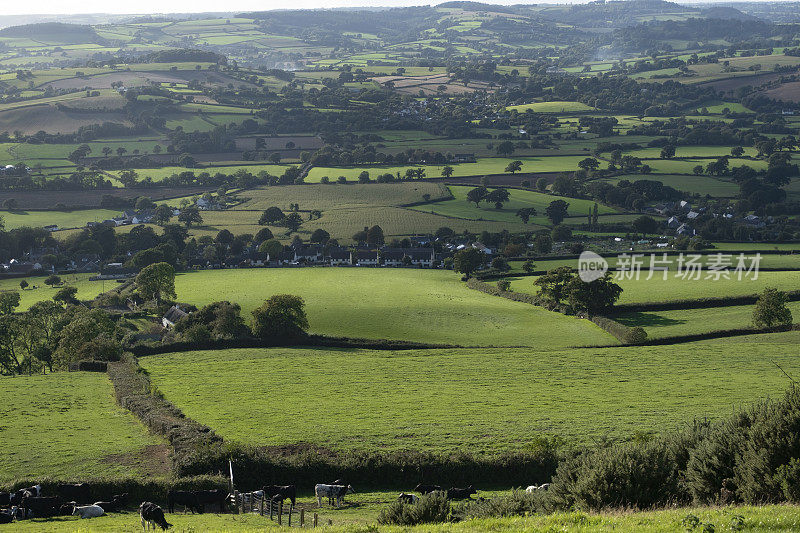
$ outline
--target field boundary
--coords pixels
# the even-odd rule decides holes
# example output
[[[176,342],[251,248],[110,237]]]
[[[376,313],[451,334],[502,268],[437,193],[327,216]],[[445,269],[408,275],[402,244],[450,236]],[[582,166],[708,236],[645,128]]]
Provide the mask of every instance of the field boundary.
[[[545,482],[554,475],[561,456],[555,446],[543,446],[532,451],[500,454],[496,456],[474,455],[459,451],[441,454],[411,450],[395,452],[341,452],[303,442],[290,445],[268,447],[245,446],[225,441],[210,428],[184,415],[181,410],[164,398],[147,373],[130,354],[126,353],[121,362],[110,364],[108,374],[114,386],[116,399],[121,406],[129,410],[154,432],[165,437],[173,449],[171,456],[174,475],[179,478],[206,479],[221,472],[227,472],[229,460],[238,473],[237,485],[259,487],[266,483],[285,484],[287,480],[294,484],[312,485],[326,479],[344,478],[354,484],[369,488],[406,487],[425,480],[436,480],[440,483],[462,486],[471,483],[512,486],[524,486],[532,481]]]

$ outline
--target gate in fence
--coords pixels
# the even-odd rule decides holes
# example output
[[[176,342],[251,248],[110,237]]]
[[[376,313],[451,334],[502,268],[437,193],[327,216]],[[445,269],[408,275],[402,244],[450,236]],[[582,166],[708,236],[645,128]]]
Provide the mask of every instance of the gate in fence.
[[[255,513],[261,516],[267,516],[272,520],[276,520],[278,525],[286,525],[290,527],[294,524],[300,527],[306,527],[305,509],[302,508],[298,510],[289,501],[287,506],[283,500],[266,498],[262,495],[255,493],[241,493],[235,490],[231,496],[235,511],[242,514],[249,513]],[[311,524],[312,527],[317,527],[318,523],[318,513],[313,513]]]

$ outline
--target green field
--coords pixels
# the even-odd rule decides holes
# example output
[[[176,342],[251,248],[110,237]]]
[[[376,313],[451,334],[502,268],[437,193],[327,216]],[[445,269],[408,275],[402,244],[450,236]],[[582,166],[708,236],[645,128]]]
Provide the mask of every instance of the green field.
[[[450,197],[447,187],[440,183],[418,182],[403,182],[405,183],[329,185],[312,185],[273,187],[262,187],[244,191],[235,196],[245,201],[235,207],[236,210],[247,209],[263,210],[271,206],[276,206],[288,211],[290,203],[298,203],[301,210],[324,210],[369,206],[395,206],[425,201],[423,195],[428,194],[432,200]]]
[[[614,318],[627,326],[641,326],[646,330],[649,338],[660,338],[676,336],[697,334],[721,330],[743,328],[752,326],[753,305],[716,308],[676,310],[672,311],[653,311],[622,314]],[[787,305],[791,311],[795,322],[800,321],[800,302],[792,302]]]
[[[411,209],[452,217],[475,220],[484,220],[517,223],[521,223],[521,219],[515,215],[518,209],[525,208],[536,208],[537,215],[531,218],[531,224],[551,225],[545,214],[545,210],[550,203],[556,200],[563,200],[569,203],[568,215],[581,217],[581,222],[585,222],[587,215],[593,207],[594,201],[555,196],[527,190],[509,189],[510,199],[501,209],[496,209],[493,204],[483,202],[477,207],[466,199],[467,192],[474,187],[466,186],[449,186],[454,199],[416,206]],[[611,214],[616,213],[615,209],[602,205],[598,205],[598,213],[603,214]]]
[[[251,318],[250,311],[274,294],[290,293],[304,296],[311,333],[375,339],[389,339],[468,346],[539,346],[558,347],[617,344],[613,338],[589,322],[550,312],[541,308],[488,295],[466,288],[455,273],[448,271],[411,269],[323,268],[282,269],[209,270],[177,275],[176,284],[178,299],[198,306],[222,299],[239,303],[247,320]]]
[[[121,214],[121,210],[95,209],[86,210],[60,211],[27,211],[23,210],[11,211],[0,211],[0,216],[3,220],[6,229],[12,229],[25,226],[34,227],[42,227],[55,224],[60,228],[77,228],[85,226],[87,222],[101,222]]]
[[[46,375],[0,377],[0,396],[6,400],[0,408],[0,436],[4,445],[0,448],[0,458],[4,464],[0,477],[0,482],[47,477],[69,480],[106,477],[129,477],[154,471],[158,464],[148,464],[144,448],[162,445],[161,441],[148,433],[132,414],[116,405],[113,396],[113,387],[105,374],[82,372],[59,372]]]
[[[584,111],[591,111],[595,109],[581,102],[559,101],[551,101],[549,102],[538,102],[527,104],[516,105],[505,107],[510,111],[514,110],[523,113],[530,109],[535,112],[544,113],[552,113]]]
[[[51,299],[63,286],[72,286],[78,289],[77,298],[81,300],[89,300],[93,299],[104,290],[109,290],[117,284],[113,281],[89,281],[90,274],[65,274],[60,276],[63,284],[54,288],[44,284],[45,276],[4,279],[0,281],[0,291],[16,291],[21,295],[20,305],[17,311],[26,311],[30,306],[39,301]],[[21,291],[19,284],[23,280],[28,282],[29,287]]]
[[[561,512],[528,516],[469,520],[445,524],[427,524],[413,527],[377,526],[376,520],[380,510],[396,499],[397,493],[359,493],[348,496],[347,501],[353,503],[340,509],[326,507],[319,511],[320,524],[326,524],[326,531],[348,533],[367,531],[378,533],[399,533],[526,532],[531,533],[547,531],[594,533],[617,532],[668,533],[685,530],[683,519],[690,515],[696,516],[705,524],[715,524],[715,531],[734,530],[732,526],[741,516],[744,526],[739,530],[751,533],[768,533],[796,531],[800,516],[800,508],[794,505],[738,506],[686,508],[639,512],[631,511],[611,511],[604,513],[587,513],[580,511]],[[278,526],[276,521],[253,514],[244,515],[208,513],[201,515],[175,513],[167,515],[167,519],[179,532],[202,531],[253,533],[267,531],[285,531],[286,525]],[[116,513],[87,521],[70,516],[44,520],[35,519],[14,523],[13,530],[25,533],[56,533],[80,531],[104,533],[126,531],[135,532],[140,526],[138,513]],[[307,508],[306,519],[310,520],[311,510],[317,513],[316,502],[308,498],[298,498],[298,507]],[[499,493],[480,491],[479,496],[489,497]]]
[[[423,350],[396,352],[360,350],[286,349],[248,349],[183,353],[143,358],[141,362],[165,396],[191,417],[216,429],[227,439],[261,445],[274,445],[310,442],[338,449],[420,449],[444,452],[457,449],[489,453],[525,449],[527,441],[537,436],[557,435],[582,444],[604,436],[627,439],[635,432],[673,429],[695,417],[715,417],[729,414],[732,405],[740,405],[768,395],[780,394],[787,382],[770,360],[779,362],[791,374],[800,370],[796,348],[800,332],[753,337],[745,350],[735,349],[736,338],[675,346],[553,350],[550,343],[531,348],[497,350],[487,349]],[[244,403],[250,406],[248,418],[235,416]],[[228,402],[214,401],[225,386]],[[224,385],[236,381],[235,389]],[[324,405],[324,416],[316,414]],[[459,393],[469,389],[468,398]]]
[[[555,156],[538,157],[520,156],[478,158],[476,163],[466,163],[452,164],[454,177],[469,176],[479,176],[493,174],[503,174],[507,165],[514,160],[522,161],[522,172],[548,172],[573,171],[578,169],[577,164],[586,156]],[[405,175],[407,168],[425,168],[426,177],[440,177],[444,165],[415,165],[411,164],[403,166],[387,166],[383,167],[371,166],[349,167],[314,167],[310,170],[306,181],[310,183],[318,182],[322,176],[328,176],[333,182],[340,176],[344,176],[350,181],[356,181],[361,171],[367,171],[372,179],[384,173]]]
[[[759,272],[757,279],[746,277],[739,281],[735,275],[731,279],[705,280],[706,272],[702,272],[700,280],[676,278],[675,270],[669,270],[667,280],[662,279],[663,272],[654,272],[651,279],[646,279],[650,272],[642,272],[639,279],[614,279],[624,289],[618,303],[633,303],[652,302],[749,295],[761,292],[764,288],[773,287],[782,290],[796,290],[800,282],[800,271],[772,272]],[[517,292],[536,293],[539,287],[534,284],[534,277],[511,277],[511,289]]]

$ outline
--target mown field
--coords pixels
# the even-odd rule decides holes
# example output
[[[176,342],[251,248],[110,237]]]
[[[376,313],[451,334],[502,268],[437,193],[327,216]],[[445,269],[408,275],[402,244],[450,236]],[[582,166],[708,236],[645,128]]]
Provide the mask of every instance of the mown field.
[[[163,442],[148,432],[131,413],[117,406],[113,397],[113,387],[105,374],[82,372],[60,372],[46,375],[0,377],[0,397],[5,399],[0,406],[0,459],[4,467],[0,470],[0,482],[47,477],[65,479],[78,479],[108,477],[126,477],[156,473],[164,464],[165,453],[162,448]]]
[[[619,264],[630,264],[630,255],[634,253],[640,256],[636,259],[643,262],[643,267],[649,267],[652,261],[657,261],[658,266],[667,265],[672,271],[676,271],[680,256],[670,255],[664,259],[664,252],[652,251],[637,251],[624,253],[630,254],[627,259],[617,256],[605,258],[613,270]],[[800,254],[763,254],[760,261],[760,268],[781,269],[800,269]],[[564,266],[568,266],[577,269],[580,262],[576,259],[534,259],[534,266],[536,271],[545,271]],[[745,253],[748,263],[752,256],[749,252],[726,251],[718,251],[712,250],[701,253],[701,264],[706,265],[713,261],[713,256],[718,253],[735,255],[734,262],[738,260],[738,254]],[[509,265],[513,272],[521,272],[524,261],[510,261]],[[654,272],[653,277],[659,277],[664,276],[662,272]],[[696,252],[685,252],[685,259],[691,254]],[[643,272],[644,277],[649,276],[649,272]]]
[[[41,227],[49,225],[56,225],[60,228],[75,228],[84,227],[87,222],[99,222],[120,215],[123,210],[95,209],[86,210],[60,211],[27,211],[23,210],[13,211],[0,211],[0,215],[3,220],[6,229],[12,229],[25,226],[34,227]]]
[[[777,361],[790,375],[800,370],[796,348],[800,332],[753,336],[746,345],[738,348],[738,338],[671,346],[554,350],[549,342],[532,348],[387,351],[309,349],[247,349],[169,354],[144,358],[140,361],[164,395],[189,416],[216,429],[226,439],[260,445],[287,445],[305,442],[342,450],[409,449],[449,452],[458,449],[489,454],[524,449],[537,437],[558,436],[575,443],[588,443],[602,437],[627,439],[636,433],[675,429],[695,417],[726,416],[732,407],[782,392],[787,381],[771,361]],[[218,402],[220,391],[225,390],[227,401]],[[248,405],[247,416],[241,416],[241,405]]]
[[[651,339],[703,333],[720,330],[743,328],[752,326],[753,305],[714,308],[692,309],[665,311],[652,311],[620,314],[614,318],[627,326],[640,326],[644,328]],[[792,313],[794,322],[800,321],[800,302],[790,302],[788,306]]]
[[[301,210],[324,210],[368,206],[395,206],[425,201],[424,195],[429,195],[432,200],[449,197],[450,193],[444,184],[421,182],[375,184],[321,185],[294,185],[278,187],[262,187],[244,191],[234,196],[245,201],[235,207],[236,210],[248,209],[263,210],[271,206],[277,206],[288,212],[290,203],[298,203]]]
[[[611,511],[604,513],[587,513],[579,511],[562,512],[521,517],[475,519],[454,523],[425,525],[412,527],[378,526],[375,521],[379,511],[396,497],[396,493],[378,494],[369,493],[349,495],[348,500],[354,502],[354,507],[332,510],[324,509],[319,516],[323,524],[332,519],[333,525],[325,530],[333,532],[417,533],[506,532],[535,532],[550,531],[592,533],[619,532],[670,533],[685,530],[684,519],[691,515],[696,517],[704,524],[710,524],[717,531],[741,531],[753,533],[791,532],[800,527],[800,507],[792,505],[740,506],[685,508],[639,512],[629,511]],[[141,529],[137,513],[109,515],[88,521],[82,521],[75,517],[65,517],[47,520],[28,520],[9,526],[0,526],[0,530],[55,533],[76,531],[99,532],[135,532]],[[177,532],[206,531],[219,531],[243,533],[285,530],[286,526],[278,526],[276,522],[256,515],[212,514],[168,514],[167,518]]]
[[[634,303],[697,299],[704,298],[747,295],[759,293],[766,287],[772,287],[782,290],[795,290],[800,282],[800,271],[774,272],[759,272],[757,279],[745,278],[739,280],[734,276],[730,279],[709,280],[704,278],[708,273],[702,272],[699,280],[675,278],[675,270],[668,272],[668,277],[664,281],[662,272],[655,272],[652,278],[647,280],[649,272],[642,272],[639,279],[614,279],[624,289],[618,303]],[[534,285],[534,277],[510,277],[511,289],[518,292],[534,293],[538,292],[538,286]]]
[[[223,299],[239,303],[248,321],[252,310],[273,294],[296,294],[305,298],[311,333],[374,339],[389,339],[468,346],[536,346],[559,347],[616,344],[615,339],[588,321],[568,317],[533,306],[488,295],[466,288],[454,272],[425,269],[334,268],[209,270],[177,275],[175,286],[179,301],[189,302],[199,306]]]
[[[481,202],[478,207],[466,199],[468,191],[475,187],[466,186],[449,186],[454,199],[412,207],[416,210],[452,217],[476,220],[486,220],[504,222],[521,223],[521,219],[515,215],[518,209],[525,208],[536,208],[537,215],[531,218],[530,223],[544,225],[551,224],[545,215],[545,210],[550,203],[556,200],[564,200],[569,204],[568,216],[581,216],[581,221],[585,223],[586,217],[593,207],[593,201],[556,196],[527,190],[508,189],[510,200],[504,204],[501,209],[496,209],[494,205],[486,202]],[[598,214],[610,214],[617,213],[614,209],[598,203]]]
[[[17,311],[26,311],[30,306],[39,301],[51,299],[64,285],[78,288],[77,298],[81,300],[92,300],[104,290],[109,290],[117,284],[113,281],[89,281],[90,274],[66,274],[60,276],[62,280],[62,286],[51,287],[44,284],[45,276],[40,276],[16,278],[9,278],[0,280],[0,292],[9,291],[17,291],[20,295],[20,305]],[[28,288],[22,290],[19,283],[24,280],[28,283]]]

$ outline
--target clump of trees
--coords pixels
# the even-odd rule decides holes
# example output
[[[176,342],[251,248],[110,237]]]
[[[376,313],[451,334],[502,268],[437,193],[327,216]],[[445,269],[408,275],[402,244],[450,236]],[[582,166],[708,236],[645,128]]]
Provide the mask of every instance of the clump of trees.
[[[540,289],[540,296],[552,307],[560,307],[566,304],[572,312],[589,315],[595,315],[604,313],[610,310],[622,294],[622,288],[612,280],[611,274],[607,272],[601,278],[588,282],[584,281],[569,267],[559,267],[536,279],[535,283]]]

